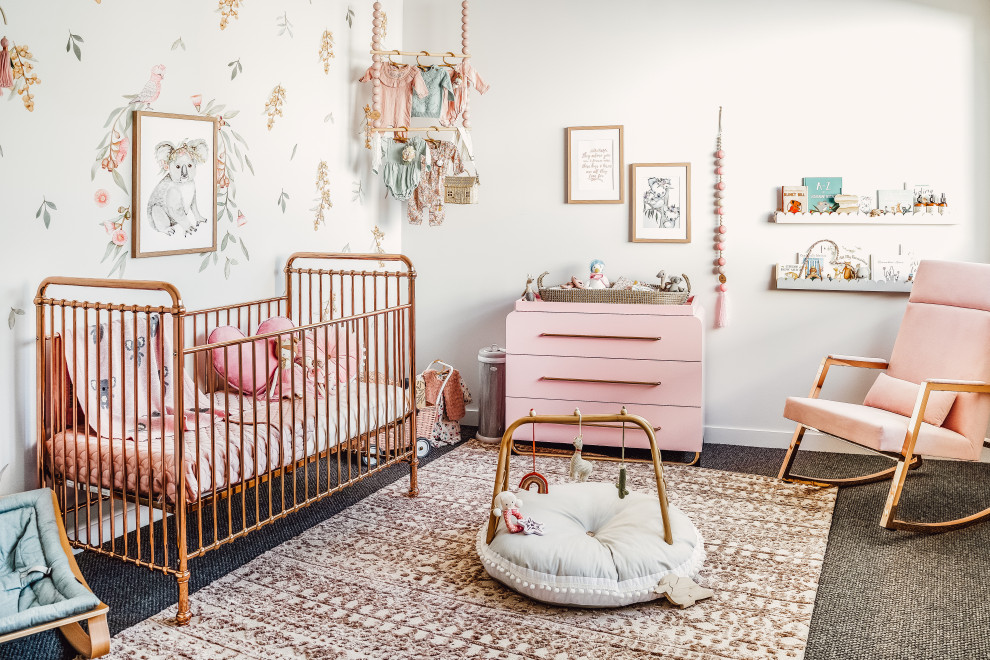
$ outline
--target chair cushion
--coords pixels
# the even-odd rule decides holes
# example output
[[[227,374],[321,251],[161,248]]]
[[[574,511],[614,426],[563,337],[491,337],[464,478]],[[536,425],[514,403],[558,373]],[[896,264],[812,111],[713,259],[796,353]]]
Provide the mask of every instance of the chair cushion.
[[[884,373],[880,373],[877,379],[869,391],[863,405],[882,409],[908,417],[912,415],[920,387],[918,383],[891,377]],[[924,417],[924,422],[936,426],[941,426],[948,414],[956,398],[956,392],[940,391],[933,391],[929,395]]]
[[[99,599],[78,581],[72,572],[63,548],[52,502],[52,493],[48,488],[0,497],[0,584],[3,590],[0,602],[0,635],[39,625],[88,611],[99,605]],[[51,569],[48,574],[34,568]]]
[[[653,600],[661,596],[653,591],[662,577],[669,574],[694,578],[704,562],[705,554],[702,539],[691,520],[673,505],[667,506],[674,544],[665,544],[659,500],[655,494],[633,492],[620,500],[612,483],[553,484],[547,494],[523,492],[521,513],[544,524],[543,536],[508,533],[501,519],[491,545],[486,543],[487,519],[479,531],[476,547],[485,568],[493,578],[534,599],[555,604],[589,607],[612,607]]]
[[[878,451],[901,453],[908,428],[909,417],[884,410],[863,405],[802,397],[789,397],[785,403],[784,417],[809,427]],[[923,455],[976,461],[980,455],[966,437],[949,429],[922,423],[914,453]]]

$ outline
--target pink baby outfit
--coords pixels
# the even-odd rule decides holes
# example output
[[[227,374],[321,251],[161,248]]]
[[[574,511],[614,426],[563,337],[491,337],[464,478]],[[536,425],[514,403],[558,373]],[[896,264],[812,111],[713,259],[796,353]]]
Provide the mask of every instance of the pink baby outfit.
[[[424,167],[420,181],[407,205],[407,213],[410,224],[422,224],[423,216],[429,211],[429,226],[440,226],[445,218],[444,200],[445,196],[444,178],[449,174],[457,174],[464,171],[463,163],[455,145],[448,141],[440,141],[430,148],[433,167],[427,171]]]
[[[401,67],[385,61],[380,68],[382,125],[386,127],[409,126],[411,118],[412,95],[414,91],[418,97],[423,98],[428,95],[428,89],[418,67],[409,65]],[[358,80],[362,82],[369,82],[375,78],[374,65]]]
[[[454,124],[465,109],[469,86],[473,86],[481,94],[487,93],[489,87],[467,59],[454,67],[451,73],[451,79],[453,87],[452,100],[446,104],[441,121],[444,126],[450,126]]]

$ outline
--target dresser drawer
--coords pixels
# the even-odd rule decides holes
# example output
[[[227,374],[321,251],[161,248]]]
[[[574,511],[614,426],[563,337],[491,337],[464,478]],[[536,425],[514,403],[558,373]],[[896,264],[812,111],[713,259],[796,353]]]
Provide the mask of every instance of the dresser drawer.
[[[692,362],[526,355],[509,354],[506,359],[506,391],[517,397],[547,399],[584,400],[620,403],[639,403],[659,405],[702,406],[702,362]]]
[[[702,335],[700,319],[690,316],[624,315],[532,312],[514,312],[508,315],[506,325],[506,340],[509,354],[552,355],[667,360],[700,361],[702,354]]]
[[[698,452],[702,450],[703,438],[702,411],[700,407],[685,407],[630,404],[626,406],[628,413],[642,416],[660,430],[655,430],[658,446],[662,450]],[[542,415],[571,415],[577,407],[584,414],[617,414],[623,406],[612,403],[506,397],[506,427],[520,417],[528,416],[530,408]],[[584,426],[582,431],[586,447],[592,451],[592,445],[609,446],[621,446],[622,435],[620,427],[612,428]],[[577,426],[540,424],[536,426],[536,441],[571,444],[577,433]],[[650,448],[646,434],[636,426],[626,425],[626,447]],[[520,441],[532,441],[533,425],[524,425],[515,431],[514,438]]]

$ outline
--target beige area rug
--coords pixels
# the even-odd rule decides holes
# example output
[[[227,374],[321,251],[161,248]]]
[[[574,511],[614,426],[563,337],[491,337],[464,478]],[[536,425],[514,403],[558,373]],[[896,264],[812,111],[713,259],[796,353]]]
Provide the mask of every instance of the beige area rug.
[[[693,518],[704,538],[708,557],[699,581],[716,592],[714,597],[682,611],[656,601],[620,609],[590,610],[559,608],[529,600],[489,578],[475,554],[475,535],[488,513],[497,457],[494,449],[471,442],[420,470],[420,498],[405,497],[408,481],[405,477],[193,594],[193,620],[186,628],[173,626],[174,606],[114,636],[111,657],[151,659],[302,658],[448,659],[477,658],[567,660],[645,658],[706,659],[802,658],[834,504],[834,492],[781,483],[771,478],[677,466],[664,468],[671,501]],[[631,489],[651,490],[651,466],[637,463],[628,469]],[[553,483],[564,482],[567,459],[539,459],[538,467]],[[618,464],[598,462],[591,480],[612,481],[617,477]],[[513,457],[513,482],[529,470],[527,458]]]

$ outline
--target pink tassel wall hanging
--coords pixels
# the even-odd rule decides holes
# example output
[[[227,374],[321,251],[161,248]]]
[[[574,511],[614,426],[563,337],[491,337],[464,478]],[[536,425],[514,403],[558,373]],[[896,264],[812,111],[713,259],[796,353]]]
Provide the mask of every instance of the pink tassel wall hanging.
[[[0,89],[13,87],[13,73],[11,60],[8,48],[9,40],[5,37],[0,40],[0,70]]]
[[[725,274],[726,260],[724,254],[727,229],[725,225],[725,193],[726,185],[723,179],[725,153],[722,147],[722,109],[720,105],[719,109],[718,130],[716,143],[715,160],[715,173],[717,177],[717,182],[715,186],[715,209],[718,222],[715,239],[715,248],[717,255],[715,265],[719,283],[717,287],[718,294],[714,324],[716,328],[727,327],[728,321],[727,278]]]

